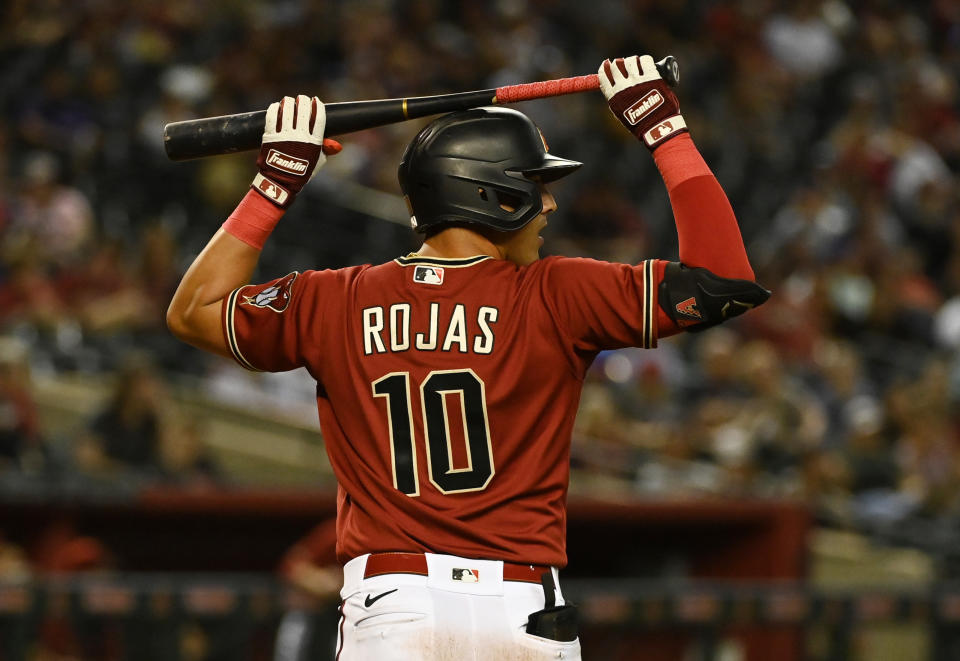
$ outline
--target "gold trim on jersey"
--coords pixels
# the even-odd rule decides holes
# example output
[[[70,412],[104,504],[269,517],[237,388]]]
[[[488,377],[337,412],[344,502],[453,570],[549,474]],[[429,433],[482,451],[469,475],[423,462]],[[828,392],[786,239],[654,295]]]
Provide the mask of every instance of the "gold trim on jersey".
[[[396,258],[393,260],[402,266],[417,265],[435,265],[447,268],[457,268],[470,266],[489,259],[494,259],[489,255],[480,255],[464,258],[428,257],[421,256],[415,253],[411,253],[405,256]]]
[[[654,284],[655,279],[654,274],[654,260],[645,260],[643,268],[643,291],[642,332],[642,348],[652,348],[656,347],[656,339],[654,331],[655,325]]]
[[[226,303],[227,307],[226,313],[226,325],[227,342],[234,359],[243,367],[251,371],[260,372],[264,371],[253,366],[243,355],[237,343],[234,319],[235,308],[240,290],[246,286],[235,289],[229,296]]]

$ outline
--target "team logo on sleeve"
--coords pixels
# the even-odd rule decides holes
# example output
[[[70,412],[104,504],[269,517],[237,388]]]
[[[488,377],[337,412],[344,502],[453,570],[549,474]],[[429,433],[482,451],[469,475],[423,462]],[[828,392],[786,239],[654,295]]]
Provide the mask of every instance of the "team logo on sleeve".
[[[244,295],[241,303],[247,305],[263,308],[268,308],[279,313],[283,312],[287,307],[291,299],[293,284],[299,273],[293,272],[282,278],[259,292],[252,295]]]
[[[479,581],[479,571],[475,569],[466,569],[454,568],[452,571],[452,580],[468,583],[475,583]]]
[[[414,282],[436,285],[442,285],[444,277],[444,267],[417,265],[414,270],[413,278]]]

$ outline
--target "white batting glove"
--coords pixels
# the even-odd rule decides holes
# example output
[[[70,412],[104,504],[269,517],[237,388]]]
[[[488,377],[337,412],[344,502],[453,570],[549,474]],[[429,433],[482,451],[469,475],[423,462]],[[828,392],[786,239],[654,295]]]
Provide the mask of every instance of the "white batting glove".
[[[604,60],[598,70],[600,87],[614,116],[652,151],[669,139],[689,130],[680,112],[677,98],[657,69],[654,59],[649,55]]]
[[[296,195],[326,161],[326,153],[335,154],[342,148],[336,141],[323,139],[326,117],[324,104],[317,98],[299,94],[296,99],[285,97],[279,102],[274,102],[268,107],[262,144],[257,161],[259,173],[252,182],[252,188],[281,208],[289,207]]]

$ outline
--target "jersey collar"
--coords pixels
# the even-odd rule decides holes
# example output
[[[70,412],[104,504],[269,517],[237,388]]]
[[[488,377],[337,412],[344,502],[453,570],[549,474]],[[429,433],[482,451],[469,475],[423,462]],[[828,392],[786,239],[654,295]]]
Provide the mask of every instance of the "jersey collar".
[[[479,255],[463,258],[424,257],[415,253],[411,253],[405,256],[396,258],[393,260],[401,266],[418,265],[434,265],[452,268],[470,266],[489,259],[494,259],[489,255]]]

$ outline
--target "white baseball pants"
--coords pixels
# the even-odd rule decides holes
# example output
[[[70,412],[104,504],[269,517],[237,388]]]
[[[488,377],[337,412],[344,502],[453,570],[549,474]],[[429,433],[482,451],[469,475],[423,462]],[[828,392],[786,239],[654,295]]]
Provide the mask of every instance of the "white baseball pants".
[[[353,559],[345,565],[337,661],[580,661],[580,641],[560,642],[538,637],[525,632],[528,615],[545,607],[544,589],[540,584],[523,580],[504,580],[504,563],[424,553],[426,573],[382,573],[374,576],[367,566],[369,554]],[[556,585],[556,605],[564,605],[555,569],[551,569]],[[377,554],[369,564],[383,569],[382,556],[413,554]],[[506,575],[514,576],[527,567],[508,564]]]

